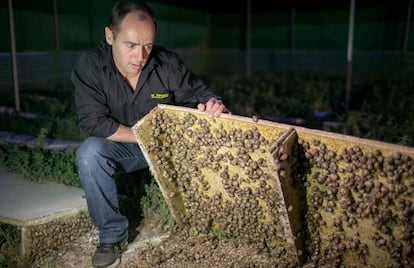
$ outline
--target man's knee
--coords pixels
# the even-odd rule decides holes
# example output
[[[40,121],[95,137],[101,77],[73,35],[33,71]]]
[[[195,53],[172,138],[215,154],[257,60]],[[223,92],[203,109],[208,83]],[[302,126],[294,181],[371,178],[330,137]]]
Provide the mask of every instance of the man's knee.
[[[86,167],[90,166],[96,161],[96,157],[97,155],[101,155],[102,149],[106,147],[105,146],[104,144],[108,141],[104,138],[96,137],[89,137],[84,141],[80,144],[76,151],[76,163],[78,167],[82,167],[82,166]]]

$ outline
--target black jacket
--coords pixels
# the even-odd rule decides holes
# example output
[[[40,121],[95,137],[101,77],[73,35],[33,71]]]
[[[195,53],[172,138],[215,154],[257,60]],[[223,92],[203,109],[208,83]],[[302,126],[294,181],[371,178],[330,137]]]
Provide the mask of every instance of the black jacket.
[[[132,91],[116,68],[113,61],[111,47],[103,41],[96,46],[84,52],[80,57],[74,67],[71,77],[74,88],[74,98],[81,129],[91,136],[107,137],[113,134],[120,124],[131,127],[159,103],[195,107],[199,103],[204,103],[213,97],[220,99],[217,95],[189,70],[175,53],[157,45],[153,47],[150,57],[142,70],[136,89]]]

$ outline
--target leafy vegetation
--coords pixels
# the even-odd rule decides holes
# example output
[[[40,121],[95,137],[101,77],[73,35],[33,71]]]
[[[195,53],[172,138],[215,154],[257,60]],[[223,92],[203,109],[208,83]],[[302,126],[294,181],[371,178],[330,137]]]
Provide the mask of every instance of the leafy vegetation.
[[[0,224],[0,267],[22,267],[23,263],[23,259],[20,255],[19,243],[20,239],[19,233],[17,227],[7,224]]]
[[[406,145],[414,147],[414,140],[413,129],[410,124],[414,118],[414,78],[395,74],[386,74],[382,76],[361,78],[356,78],[354,82],[349,107],[345,107],[345,79],[341,77],[320,77],[289,74],[260,73],[248,78],[239,75],[229,76],[214,75],[204,78],[207,84],[211,85],[223,98],[231,113],[250,117],[254,115],[260,118],[277,121],[281,118],[299,118],[303,119],[305,127],[316,128],[323,128],[323,120],[337,121],[338,127],[324,129],[359,137]],[[21,110],[25,112],[34,113],[34,118],[27,114],[11,112],[0,114],[0,130],[8,131],[16,134],[35,135],[43,129],[47,129],[47,137],[67,140],[80,141],[84,139],[85,135],[78,127],[71,89],[56,92],[37,90],[22,94]],[[7,106],[13,106],[13,99],[10,94],[0,93],[1,100],[0,105]],[[330,115],[325,118],[318,118],[318,111]]]
[[[223,98],[233,114],[248,116],[254,115],[264,119],[272,119],[280,117],[303,118],[305,122],[305,127],[318,128],[354,136],[410,146],[414,146],[414,130],[411,125],[414,119],[414,79],[393,74],[356,80],[353,85],[349,107],[345,107],[345,79],[340,77],[325,77],[299,76],[291,74],[259,74],[249,79],[238,76],[230,77],[215,77],[209,81]],[[324,128],[322,120],[333,121],[337,123],[335,128]],[[328,116],[320,119],[316,116],[318,112],[325,112]]]
[[[12,96],[6,92],[0,92],[0,106],[4,107],[5,111],[0,114],[0,130],[7,131],[17,134],[36,136],[43,129],[47,130],[47,137],[66,140],[81,141],[87,136],[79,129],[74,104],[70,95],[72,91],[68,89],[62,92],[55,92],[47,90],[43,92],[40,90],[35,91],[30,94],[23,92],[20,105],[22,112],[17,113],[10,107],[14,107]]]
[[[80,182],[78,177],[74,159],[75,159],[74,149],[69,149],[65,151],[49,150],[43,148],[41,144],[42,136],[46,134],[43,131],[39,136],[36,143],[32,148],[22,143],[12,144],[14,143],[0,143],[0,165],[5,167],[9,170],[17,173],[32,181],[52,181],[66,185],[80,187]]]
[[[410,146],[414,146],[414,128],[411,126],[414,119],[414,80],[405,78],[392,76],[393,77],[372,78],[357,84],[354,98],[354,102],[356,107],[352,107],[348,114],[339,115],[338,120],[342,123],[340,127],[333,130],[341,133],[354,136]]]
[[[297,117],[301,117],[305,118],[314,111],[330,111],[339,106],[344,99],[345,85],[343,79],[338,77],[325,78],[308,76],[301,76],[290,74],[258,74],[249,79],[238,76],[230,77],[223,77],[217,76],[212,79],[211,83],[218,91],[230,108],[233,113],[246,116],[250,116],[254,114],[259,115],[264,118],[270,118],[274,116]]]
[[[145,190],[146,194],[141,200],[141,204],[143,216],[148,222],[146,222],[154,226],[160,227],[163,230],[169,230],[174,224],[174,220],[170,212],[168,205],[165,200],[154,179],[149,184],[145,185]]]

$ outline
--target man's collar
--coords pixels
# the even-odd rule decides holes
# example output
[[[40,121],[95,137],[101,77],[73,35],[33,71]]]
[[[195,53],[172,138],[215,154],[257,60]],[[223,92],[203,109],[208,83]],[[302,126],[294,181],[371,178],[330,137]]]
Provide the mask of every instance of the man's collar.
[[[102,48],[103,53],[104,57],[103,61],[103,65],[102,67],[104,71],[109,70],[111,70],[116,73],[117,69],[113,60],[112,51],[112,47],[104,40],[103,40],[100,45]]]

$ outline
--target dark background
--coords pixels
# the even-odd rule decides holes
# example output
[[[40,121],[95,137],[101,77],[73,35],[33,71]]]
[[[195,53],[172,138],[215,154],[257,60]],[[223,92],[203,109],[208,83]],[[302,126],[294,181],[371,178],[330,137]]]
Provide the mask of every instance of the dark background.
[[[152,0],[147,2],[154,10],[158,21],[156,43],[167,47],[177,52],[186,65],[218,92],[233,113],[248,116],[257,115],[262,118],[347,134],[355,136],[409,145],[414,145],[414,86],[413,19],[412,12],[414,0],[385,1],[355,0],[352,65],[347,60],[351,0],[307,1],[302,0],[270,1],[265,0],[219,1]],[[81,139],[73,107],[70,73],[77,58],[83,50],[102,40],[109,13],[115,1],[101,0],[74,1],[70,0],[13,0],[18,86],[14,87],[9,22],[8,0],[2,0],[0,4],[0,108],[4,121],[0,120],[2,130],[36,136],[41,128],[47,128],[49,137],[65,139]],[[13,118],[8,118],[8,111],[17,110],[19,102],[21,107],[20,111],[46,115],[43,123],[21,122]]]
[[[301,0],[275,1],[251,0],[252,48],[303,49],[346,49],[347,45],[350,1],[305,1]],[[54,28],[54,20],[53,16],[54,6],[52,0],[13,0],[17,51],[48,51],[56,49],[55,38],[56,30],[59,33],[59,50],[82,50],[103,38],[103,28],[107,22],[109,11],[115,1],[101,0],[76,1],[70,0],[56,0],[58,30]],[[147,2],[155,11],[159,24],[157,41],[171,48],[232,48],[241,49],[245,47],[246,18],[247,1],[219,1],[215,0],[205,1],[195,1],[173,0],[169,1],[153,0]],[[356,0],[354,45],[356,50],[402,50],[408,11],[409,0],[388,1]],[[10,46],[7,1],[0,1],[0,31],[2,38],[0,51],[6,52],[10,50]],[[414,45],[409,41],[407,49],[412,49]],[[413,33],[412,26],[408,33]]]
[[[158,28],[156,42],[175,50],[197,75],[246,73],[246,62],[250,56],[250,67],[252,72],[284,72],[307,73],[319,75],[346,75],[346,54],[348,43],[350,1],[307,1],[301,0],[277,1],[251,0],[251,32],[247,31],[247,1],[216,1],[152,0],[147,2],[155,11],[158,21]],[[79,52],[103,39],[103,29],[107,22],[109,11],[115,1],[101,0],[76,1],[70,0],[55,0],[55,9],[53,0],[13,0],[19,84],[21,89],[31,88],[60,87],[68,84],[68,75]],[[411,41],[414,27],[409,27],[412,17],[408,9],[411,0],[388,1],[356,0],[355,15],[353,67],[354,77],[387,71],[397,71],[412,72],[414,60],[412,53],[414,43]],[[12,90],[12,82],[8,1],[0,1],[0,90]],[[250,54],[246,56],[246,47],[251,47]]]

